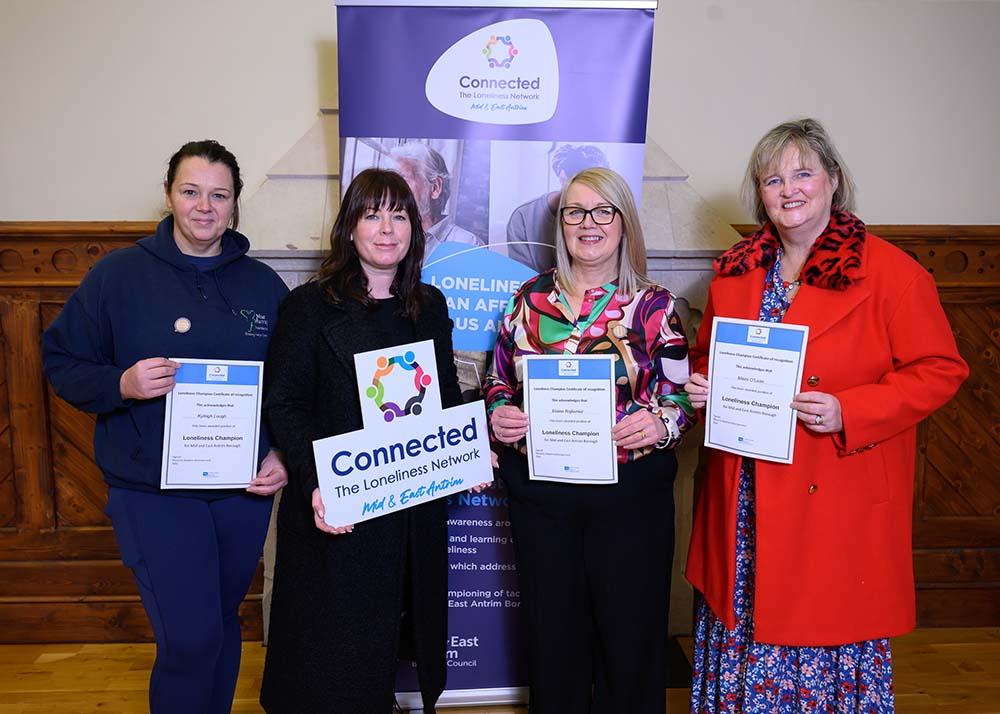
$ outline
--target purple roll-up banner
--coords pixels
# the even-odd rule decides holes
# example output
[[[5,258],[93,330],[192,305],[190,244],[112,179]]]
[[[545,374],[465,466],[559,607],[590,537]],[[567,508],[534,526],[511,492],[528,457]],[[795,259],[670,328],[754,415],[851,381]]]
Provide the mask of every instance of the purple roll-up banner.
[[[444,292],[454,324],[453,340],[462,388],[467,400],[477,399],[508,300],[522,282],[555,265],[556,209],[560,188],[574,173],[591,166],[608,166],[626,178],[638,203],[641,195],[655,0],[524,2],[478,2],[474,8],[453,0],[399,4],[369,0],[337,0],[337,19],[342,190],[362,169],[377,167],[396,170],[406,178],[417,200],[426,239],[423,280]],[[491,705],[526,701],[526,652],[522,649],[520,602],[505,491],[500,483],[481,494],[458,493],[449,497],[449,636],[447,646],[448,684],[440,705]],[[399,670],[397,699],[404,709],[421,707],[415,667],[405,662]]]

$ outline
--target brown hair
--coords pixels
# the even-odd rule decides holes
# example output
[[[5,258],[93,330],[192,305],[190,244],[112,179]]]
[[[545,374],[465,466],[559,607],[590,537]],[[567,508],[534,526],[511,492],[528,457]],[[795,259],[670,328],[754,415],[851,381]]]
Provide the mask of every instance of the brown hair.
[[[239,167],[235,157],[226,147],[214,140],[190,141],[185,144],[170,158],[164,184],[167,194],[171,191],[180,163],[186,158],[195,157],[204,159],[210,163],[222,163],[230,170],[234,189],[233,194],[234,204],[231,222],[233,230],[238,229],[239,219],[239,199],[243,186]]]
[[[403,314],[411,318],[417,318],[423,305],[423,292],[420,281],[424,253],[425,237],[415,199],[403,177],[395,171],[371,168],[356,175],[345,193],[331,233],[331,249],[316,275],[319,284],[333,301],[353,300],[369,307],[375,303],[369,293],[367,279],[351,236],[354,229],[365,212],[384,207],[391,211],[404,211],[410,220],[411,236],[409,251],[398,266],[390,291],[403,302]]]

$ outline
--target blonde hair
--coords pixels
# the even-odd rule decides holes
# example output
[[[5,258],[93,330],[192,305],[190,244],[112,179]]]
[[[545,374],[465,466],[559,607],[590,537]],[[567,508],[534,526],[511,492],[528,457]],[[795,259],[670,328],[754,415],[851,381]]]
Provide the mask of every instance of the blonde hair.
[[[563,233],[561,217],[569,188],[576,183],[586,186],[594,191],[616,209],[622,221],[622,236],[619,251],[618,281],[619,291],[624,295],[631,296],[640,290],[654,285],[647,275],[647,260],[643,234],[632,191],[628,184],[619,174],[608,168],[596,167],[582,170],[569,179],[561,191],[557,215],[559,219],[556,229],[556,256],[557,278],[560,288],[571,294],[577,294],[571,258],[567,250]]]
[[[759,180],[779,163],[782,154],[788,146],[794,146],[803,157],[814,151],[831,180],[838,182],[832,198],[833,209],[855,213],[855,185],[842,158],[822,124],[815,119],[805,118],[785,122],[773,128],[762,137],[752,152],[741,186],[740,193],[742,200],[757,222],[762,224],[770,220],[759,193]]]

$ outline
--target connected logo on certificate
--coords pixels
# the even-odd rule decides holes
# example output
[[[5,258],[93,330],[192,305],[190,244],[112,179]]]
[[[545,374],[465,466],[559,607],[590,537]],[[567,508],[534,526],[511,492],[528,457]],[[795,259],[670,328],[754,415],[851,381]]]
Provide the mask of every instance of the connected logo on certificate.
[[[256,474],[261,420],[261,393],[263,363],[258,361],[236,361],[172,358],[181,365],[175,374],[175,387],[166,397],[161,477],[161,489],[200,489],[245,488]]]
[[[615,420],[614,364],[611,355],[528,355],[523,358],[524,406],[529,418],[527,441],[529,475],[530,479],[585,484],[615,484],[618,480],[616,448],[611,433]]]
[[[442,409],[434,346],[431,340],[358,354],[354,357],[364,429],[312,442],[327,525],[335,527],[351,525],[457,492],[493,480],[485,409],[482,401]]]
[[[709,378],[710,387],[704,445],[754,458],[783,463],[792,463],[797,416],[790,404],[801,383],[808,335],[808,326],[715,317],[713,324],[709,360]]]

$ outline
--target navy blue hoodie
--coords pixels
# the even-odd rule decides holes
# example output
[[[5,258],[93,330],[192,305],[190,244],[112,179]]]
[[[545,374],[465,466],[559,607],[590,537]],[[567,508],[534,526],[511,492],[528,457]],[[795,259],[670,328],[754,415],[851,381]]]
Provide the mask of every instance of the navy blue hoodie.
[[[42,337],[44,371],[58,395],[81,410],[98,413],[93,450],[108,485],[149,492],[159,491],[165,397],[143,400],[124,400],[120,393],[120,376],[138,360],[155,357],[170,357],[239,360],[264,360],[277,315],[277,307],[289,290],[271,268],[246,256],[249,239],[232,229],[224,232],[220,260],[213,269],[203,272],[195,269],[177,247],[173,237],[173,216],[159,223],[156,233],[101,259],[88,274]],[[212,500],[221,492],[170,490],[170,495],[186,495]],[[268,441],[262,429],[259,459],[268,453]],[[174,328],[179,317],[191,321],[186,333]]]

